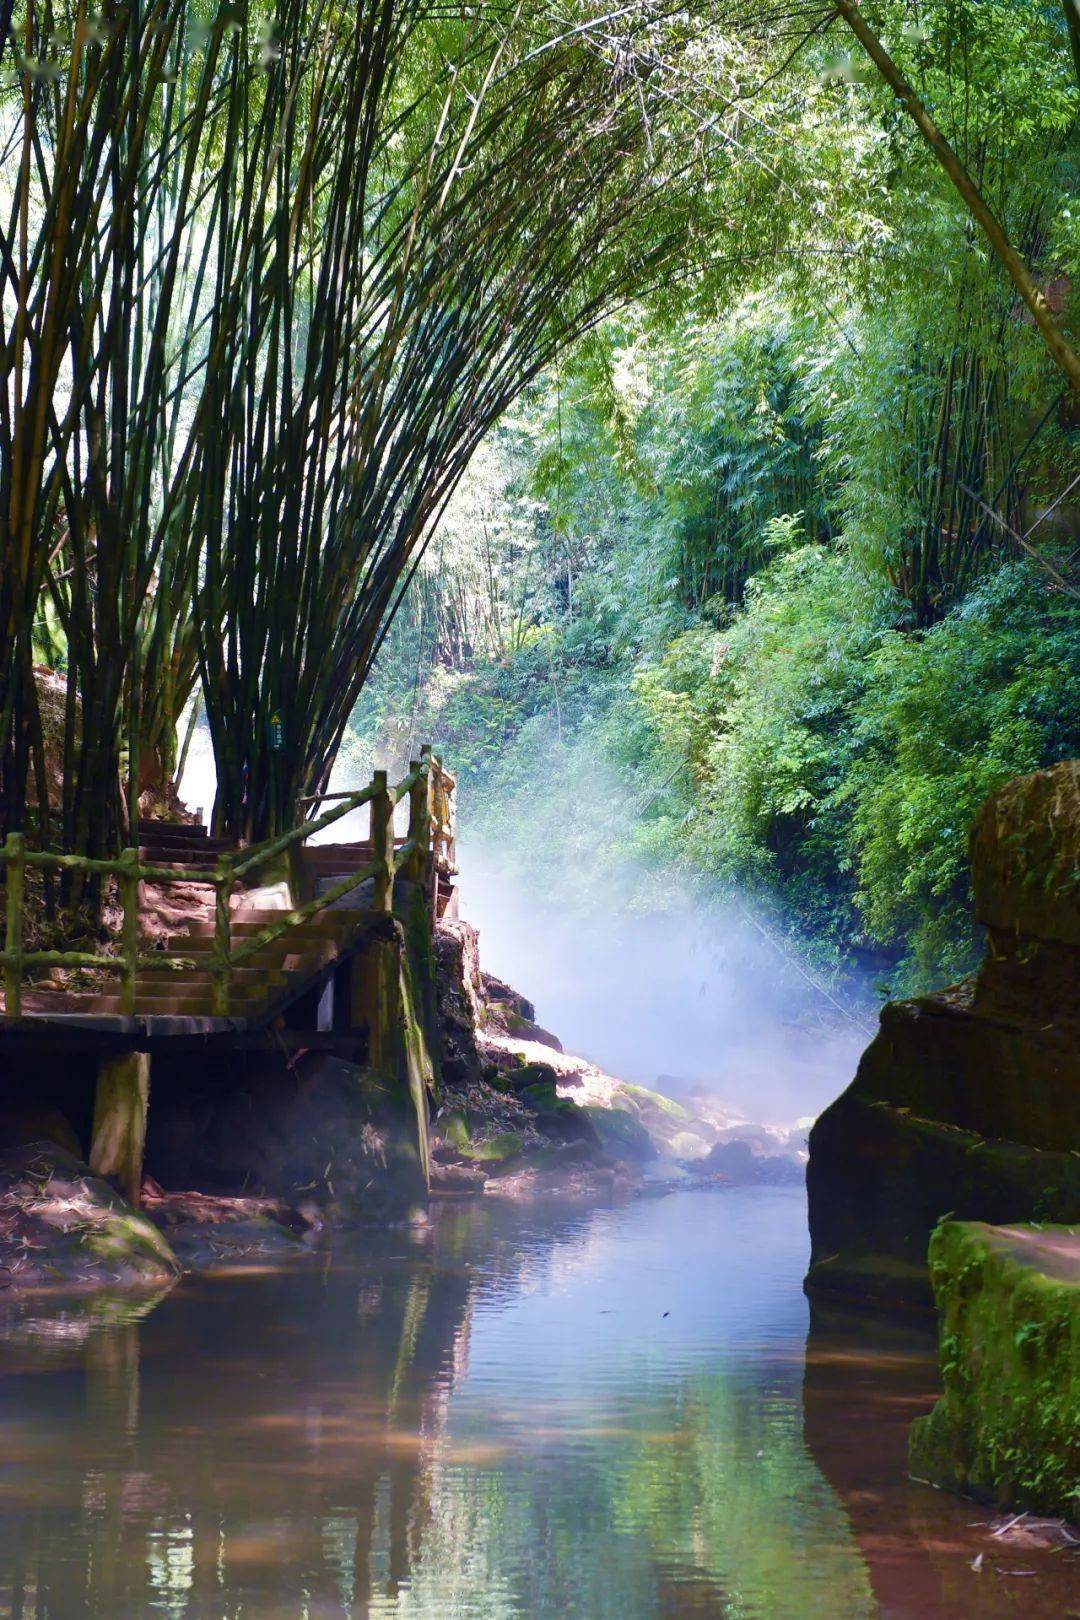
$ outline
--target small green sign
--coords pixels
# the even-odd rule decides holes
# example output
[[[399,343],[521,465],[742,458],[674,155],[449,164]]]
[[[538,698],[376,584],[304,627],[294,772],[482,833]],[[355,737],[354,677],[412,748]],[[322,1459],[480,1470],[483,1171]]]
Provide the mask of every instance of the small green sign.
[[[269,717],[269,744],[271,752],[279,752],[284,748],[284,724],[280,712],[275,710]]]

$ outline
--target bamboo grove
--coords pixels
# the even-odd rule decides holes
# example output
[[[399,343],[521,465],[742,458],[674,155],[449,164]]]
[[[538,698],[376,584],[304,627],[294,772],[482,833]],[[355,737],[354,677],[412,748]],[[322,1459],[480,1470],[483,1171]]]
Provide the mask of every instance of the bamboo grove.
[[[237,839],[265,837],[291,822],[298,796],[322,785],[396,599],[484,429],[558,348],[689,248],[700,212],[702,132],[685,141],[661,74],[639,74],[625,30],[647,33],[676,54],[693,44],[686,19],[644,5],[625,14],[621,33],[530,0],[453,11],[425,0],[251,0],[250,5],[141,0],[92,9],[82,0],[26,0],[3,18],[0,396],[0,765],[4,824],[94,855],[123,839],[142,790],[174,769],[177,717],[200,684],[218,771],[217,825]],[[61,786],[51,802],[34,665],[44,644],[59,646],[66,681]]]
[[[128,834],[143,791],[175,775],[177,721],[196,690],[209,726],[217,775],[216,829],[246,842],[291,825],[299,798],[324,788],[350,714],[432,532],[484,432],[562,349],[620,303],[671,279],[776,261],[822,213],[799,202],[805,158],[783,127],[784,67],[834,25],[866,32],[858,7],[809,5],[681,8],[650,0],[613,7],[586,0],[349,0],[2,0],[0,25],[0,822],[72,852],[112,854]],[[895,566],[932,615],[941,593],[928,543],[942,532],[987,539],[985,506],[1012,508],[1014,447],[999,441],[1001,378],[959,344],[944,377],[928,376],[905,436],[926,441],[920,522]],[[1056,358],[1054,321],[1007,238],[1001,258]],[[962,195],[989,182],[972,152],[939,149],[926,139]],[[36,663],[63,672],[62,715],[43,717]],[[873,36],[863,42],[887,84],[899,71]],[[1038,223],[1018,232],[1022,258]],[[944,440],[960,448],[942,473]]]

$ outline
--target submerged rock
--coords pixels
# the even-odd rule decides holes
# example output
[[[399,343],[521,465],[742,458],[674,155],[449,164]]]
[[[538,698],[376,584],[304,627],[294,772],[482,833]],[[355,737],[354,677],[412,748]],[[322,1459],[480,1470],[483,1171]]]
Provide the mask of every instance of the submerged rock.
[[[1080,1519],[1080,1230],[1060,1227],[1001,1227],[949,1221],[937,1228],[930,1246],[930,1268],[940,1316],[940,1360],[944,1395],[929,1415],[916,1421],[911,1434],[910,1466],[913,1475],[1002,1506]]]
[[[807,1176],[812,1250],[807,1289],[818,1294],[929,1306],[932,1299],[925,1252],[932,1228],[945,1215],[994,1223],[1080,1220],[1080,869],[1080,765],[1072,763],[1010,783],[987,802],[977,821],[971,845],[977,918],[988,926],[985,958],[974,979],[938,994],[883,1008],[879,1033],[864,1055],[853,1083],[812,1128]]]

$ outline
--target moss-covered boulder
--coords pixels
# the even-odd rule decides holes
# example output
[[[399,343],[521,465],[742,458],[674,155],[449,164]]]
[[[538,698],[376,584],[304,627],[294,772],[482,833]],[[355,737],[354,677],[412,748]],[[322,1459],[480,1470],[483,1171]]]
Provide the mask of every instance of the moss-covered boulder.
[[[436,1122],[437,1149],[435,1155],[441,1159],[463,1159],[477,1163],[496,1164],[507,1162],[520,1156],[524,1144],[521,1134],[512,1130],[483,1134],[484,1120],[471,1119],[465,1110],[455,1109],[441,1114]],[[480,1126],[480,1134],[474,1134],[474,1123]]]
[[[0,1152],[0,1286],[16,1288],[103,1289],[158,1289],[174,1280],[181,1269],[172,1248],[155,1226],[74,1155],[44,1140]]]
[[[613,1158],[643,1164],[658,1158],[658,1150],[648,1132],[638,1119],[624,1109],[587,1104],[582,1110],[591,1122],[605,1152]]]
[[[983,805],[972,830],[971,855],[976,916],[989,927],[1020,932],[1038,939],[1080,947],[1080,761],[1069,761],[1051,769],[1012,779]]]
[[[571,1100],[560,1097],[553,1082],[543,1081],[523,1087],[518,1095],[535,1112],[537,1129],[546,1137],[561,1143],[582,1142],[599,1151],[601,1144],[596,1127],[586,1110]]]
[[[932,1298],[925,1258],[930,1232],[943,1216],[990,1222],[1080,1221],[1080,889],[1077,861],[1080,848],[1080,765],[1071,763],[1009,783],[982,808],[973,832],[972,856],[977,918],[988,927],[985,957],[975,978],[942,993],[884,1007],[877,1036],[864,1054],[853,1083],[814,1124],[807,1175],[812,1251],[807,1289],[819,1295],[930,1306]]]
[[[932,1412],[912,1425],[910,1462],[913,1475],[1002,1506],[1080,1518],[1080,1231],[1072,1227],[1003,1227],[947,1221],[937,1228],[930,1244],[930,1269],[940,1314],[940,1358],[944,1395]]]

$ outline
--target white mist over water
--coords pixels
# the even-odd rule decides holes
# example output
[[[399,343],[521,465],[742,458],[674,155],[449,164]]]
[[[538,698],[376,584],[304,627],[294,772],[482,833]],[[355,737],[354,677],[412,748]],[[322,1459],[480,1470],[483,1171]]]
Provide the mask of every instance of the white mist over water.
[[[801,975],[785,945],[772,944],[742,908],[664,890],[664,909],[645,910],[631,903],[641,877],[625,868],[578,888],[562,875],[581,870],[583,824],[603,842],[622,831],[608,820],[610,801],[622,802],[613,788],[605,798],[602,774],[592,759],[576,780],[600,784],[580,815],[563,824],[554,812],[539,818],[524,843],[548,851],[547,864],[522,859],[520,849],[465,835],[459,846],[461,915],[479,929],[482,966],[535,1002],[539,1021],[565,1044],[617,1077],[680,1095],[700,1090],[756,1121],[784,1125],[819,1112],[848,1085],[869,1038],[869,1016],[852,1023]],[[209,734],[202,725],[195,732],[180,792],[190,807],[202,806],[208,821],[216,785]],[[315,840],[341,842],[367,837],[367,810],[348,815]],[[557,771],[549,765],[547,796],[536,785],[519,802],[533,806],[563,800]],[[360,786],[357,770],[349,766],[334,787]],[[407,806],[400,806],[398,831],[403,833]]]
[[[555,860],[547,892],[508,855],[467,841],[459,847],[461,916],[479,930],[481,964],[536,1003],[538,1022],[556,1034],[568,1050],[578,1052],[617,1077],[680,1095],[703,1091],[759,1122],[784,1124],[819,1112],[849,1084],[869,1036],[865,1029],[847,1020],[739,908],[677,898],[661,912],[633,909],[613,894],[611,907],[580,907],[557,893]]]

